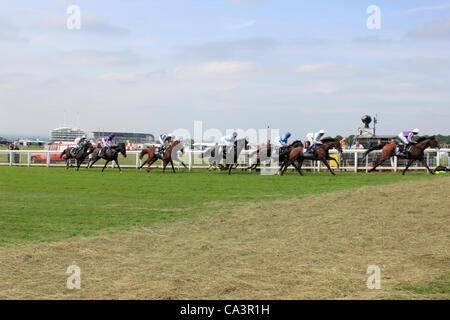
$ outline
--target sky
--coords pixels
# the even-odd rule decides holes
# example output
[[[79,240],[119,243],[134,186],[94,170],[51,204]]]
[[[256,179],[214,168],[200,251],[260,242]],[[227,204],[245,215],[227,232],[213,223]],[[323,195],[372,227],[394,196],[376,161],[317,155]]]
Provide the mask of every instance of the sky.
[[[450,1],[384,0],[313,1],[289,0],[41,0],[0,1],[0,109],[2,117],[0,135],[47,135],[51,129],[65,125],[92,130],[131,131],[158,134],[181,128],[193,130],[195,120],[203,120],[203,128],[232,129],[264,128],[268,126],[293,133],[294,138],[303,137],[309,132],[324,129],[328,135],[348,135],[357,133],[361,116],[379,114],[378,134],[396,134],[400,131],[419,128],[423,134],[450,134]],[[77,5],[81,11],[81,29],[67,29],[67,7]],[[372,4],[381,9],[381,29],[369,29],[366,23],[370,15],[366,10]]]

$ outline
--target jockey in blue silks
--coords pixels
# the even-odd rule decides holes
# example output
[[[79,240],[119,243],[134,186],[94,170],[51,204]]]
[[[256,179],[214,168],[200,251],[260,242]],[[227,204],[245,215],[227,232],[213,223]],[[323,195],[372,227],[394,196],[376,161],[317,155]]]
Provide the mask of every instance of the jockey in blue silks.
[[[288,132],[287,133],[274,139],[274,145],[277,147],[286,147],[288,144],[288,140],[291,136],[291,134],[292,133]]]

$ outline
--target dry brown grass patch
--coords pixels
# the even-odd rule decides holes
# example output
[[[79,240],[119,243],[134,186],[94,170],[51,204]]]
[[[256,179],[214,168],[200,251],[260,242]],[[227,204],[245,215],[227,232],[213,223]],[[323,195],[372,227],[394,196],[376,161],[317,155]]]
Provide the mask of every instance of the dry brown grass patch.
[[[431,181],[401,183],[387,186],[367,187],[351,191],[343,191],[300,199],[249,204],[231,210],[224,208],[225,213],[200,217],[194,220],[137,229],[117,235],[106,235],[90,238],[78,238],[58,243],[30,245],[0,249],[0,298],[98,299],[306,299],[385,298],[394,295],[393,286],[399,283],[426,281],[449,270],[449,214],[450,201],[448,194],[450,179],[442,178]],[[81,268],[82,276],[81,290],[66,290],[66,268],[74,263]],[[381,268],[382,289],[373,291],[366,288],[366,268],[373,263]]]

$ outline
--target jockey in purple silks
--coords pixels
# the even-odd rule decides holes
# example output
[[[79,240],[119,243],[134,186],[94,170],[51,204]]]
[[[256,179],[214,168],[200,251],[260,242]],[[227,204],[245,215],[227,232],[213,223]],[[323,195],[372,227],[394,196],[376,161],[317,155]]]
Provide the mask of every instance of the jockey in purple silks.
[[[113,146],[113,138],[115,137],[115,133],[111,133],[111,134],[102,138],[103,148],[102,148],[100,153],[99,156],[102,157],[105,152],[110,148]]]
[[[407,153],[408,151],[408,147],[409,147],[413,144],[415,144],[414,138],[418,133],[419,135],[419,129],[415,129],[411,131],[406,131],[402,132],[398,135],[399,139],[404,143],[404,147],[402,151],[402,152]]]

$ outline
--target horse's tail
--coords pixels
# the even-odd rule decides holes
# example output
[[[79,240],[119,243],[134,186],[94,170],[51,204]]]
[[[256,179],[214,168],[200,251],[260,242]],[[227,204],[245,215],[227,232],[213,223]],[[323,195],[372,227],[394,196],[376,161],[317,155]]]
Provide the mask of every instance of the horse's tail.
[[[376,150],[380,150],[384,148],[383,147],[387,144],[385,143],[383,143],[368,149],[364,154],[364,160],[368,155],[368,154]]]

